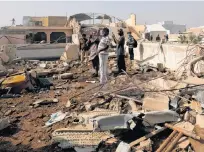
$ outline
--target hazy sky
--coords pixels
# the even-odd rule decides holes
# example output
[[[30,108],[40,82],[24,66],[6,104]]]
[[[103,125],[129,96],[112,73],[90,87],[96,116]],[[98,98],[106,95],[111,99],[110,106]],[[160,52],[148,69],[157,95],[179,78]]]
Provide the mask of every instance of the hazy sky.
[[[135,13],[137,20],[137,24],[149,24],[156,23],[160,21],[168,20],[172,20],[176,23],[181,24],[185,24],[189,27],[201,26],[204,25],[204,11],[203,6],[204,8],[204,2],[194,2],[196,1],[188,2],[178,2],[174,1],[170,2],[156,2],[150,1],[152,2],[144,1],[118,1],[120,2],[114,1],[111,2],[107,1],[98,2],[92,1],[81,1],[83,2],[76,1],[72,1],[62,2],[58,1],[54,2],[53,1],[49,2],[47,1],[43,2],[39,1],[34,2],[20,2],[22,1],[16,2],[6,2],[0,1],[0,26],[11,25],[12,18],[15,18],[17,24],[22,24],[22,20],[23,16],[60,16],[71,15],[78,13],[84,12],[86,13],[90,12],[101,13],[106,13],[106,14],[118,17],[118,18],[127,19],[131,13]]]

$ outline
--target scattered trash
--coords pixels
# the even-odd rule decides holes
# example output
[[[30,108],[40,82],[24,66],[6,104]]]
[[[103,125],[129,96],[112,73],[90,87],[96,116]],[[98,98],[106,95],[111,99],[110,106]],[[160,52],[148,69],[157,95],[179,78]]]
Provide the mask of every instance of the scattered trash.
[[[45,124],[46,127],[51,126],[53,124],[63,120],[67,115],[67,111],[66,113],[63,113],[62,111],[58,111],[60,112],[54,113],[52,114],[51,117]]]
[[[92,83],[93,84],[97,82],[95,81],[90,81],[86,80],[86,83]]]
[[[59,75],[55,75],[54,74],[53,79],[69,79],[73,78],[73,74],[71,73],[64,73]]]
[[[45,105],[53,103],[58,103],[58,99],[54,98],[47,98],[45,99],[39,99],[37,100],[32,104],[36,107],[41,105]]]

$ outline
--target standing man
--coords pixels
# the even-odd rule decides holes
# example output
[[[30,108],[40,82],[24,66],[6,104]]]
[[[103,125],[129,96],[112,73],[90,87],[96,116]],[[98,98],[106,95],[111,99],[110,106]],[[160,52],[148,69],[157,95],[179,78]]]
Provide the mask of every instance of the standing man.
[[[159,33],[156,38],[157,43],[158,42],[162,40],[161,39],[159,35]]]
[[[85,57],[86,59],[88,51],[87,48],[88,50],[87,46],[87,42],[88,40],[86,38],[86,34],[82,34],[82,38],[80,40],[80,44],[81,58],[81,64],[83,64],[84,60]]]
[[[167,33],[165,36],[166,42],[168,42],[169,38]]]
[[[113,39],[117,45],[116,52],[117,50],[117,59],[118,73],[120,73],[124,71],[122,70],[126,71],[125,58],[125,51],[124,47],[125,41],[124,33],[122,29],[119,29],[118,31],[119,39],[118,41],[113,33]]]
[[[133,63],[132,63],[134,59],[134,54],[135,40],[131,34],[131,32],[126,33],[128,34],[128,38],[127,45],[129,50],[130,62],[131,66],[130,64],[131,67]]]
[[[108,69],[107,65],[108,59],[108,49],[110,44],[110,40],[108,36],[109,36],[109,30],[108,28],[104,28],[102,31],[102,37],[98,46],[99,59],[99,63],[100,79],[100,84],[104,84],[108,81],[107,77],[108,73]]]
[[[89,48],[90,52],[89,61],[92,61],[92,65],[95,70],[95,73],[92,74],[92,77],[98,77],[99,65],[99,60],[98,51],[98,47],[100,40],[99,42],[98,34],[89,44],[90,46],[90,50]]]

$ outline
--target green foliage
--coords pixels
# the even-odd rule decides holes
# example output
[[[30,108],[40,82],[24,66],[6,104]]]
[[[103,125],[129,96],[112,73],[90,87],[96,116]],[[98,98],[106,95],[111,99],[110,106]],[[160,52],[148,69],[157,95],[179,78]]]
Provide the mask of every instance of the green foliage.
[[[196,36],[195,34],[190,34],[189,37],[190,42],[194,44],[198,44],[202,39],[200,36]]]

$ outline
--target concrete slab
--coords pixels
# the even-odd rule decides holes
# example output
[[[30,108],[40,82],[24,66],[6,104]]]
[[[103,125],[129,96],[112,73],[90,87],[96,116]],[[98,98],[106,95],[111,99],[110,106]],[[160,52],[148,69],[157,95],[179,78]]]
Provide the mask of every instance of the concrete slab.
[[[194,85],[199,85],[204,84],[204,79],[196,77],[189,77],[185,80],[182,81],[185,83],[186,83]]]
[[[168,110],[169,108],[169,100],[168,96],[164,95],[158,95],[160,94],[156,95],[153,97],[145,97],[143,100],[143,107],[142,105],[143,110],[148,111],[159,111]]]
[[[200,128],[204,128],[204,120],[203,122],[204,118],[204,115],[198,114],[196,117],[196,126],[197,124]]]
[[[60,58],[60,60],[64,61],[68,61],[77,60],[79,57],[79,46],[75,44],[67,44],[65,48],[65,50]]]

